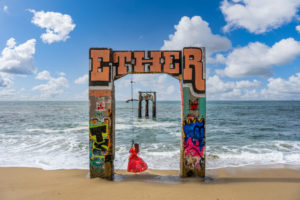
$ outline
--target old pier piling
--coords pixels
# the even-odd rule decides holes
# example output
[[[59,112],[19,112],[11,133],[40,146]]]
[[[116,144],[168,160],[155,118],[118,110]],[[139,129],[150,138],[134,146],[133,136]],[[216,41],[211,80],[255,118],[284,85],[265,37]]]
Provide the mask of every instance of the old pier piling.
[[[144,99],[145,103],[145,116],[146,118],[149,117],[149,101],[152,101],[152,118],[156,118],[156,92],[148,91],[150,92],[145,92],[139,91],[139,97],[138,102],[139,100],[138,107],[138,117],[141,118],[142,116],[142,102]]]

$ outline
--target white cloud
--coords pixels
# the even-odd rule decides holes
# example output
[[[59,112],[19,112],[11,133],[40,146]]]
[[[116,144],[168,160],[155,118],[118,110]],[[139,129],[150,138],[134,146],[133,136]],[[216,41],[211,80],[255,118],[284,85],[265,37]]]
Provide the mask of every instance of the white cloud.
[[[280,78],[269,78],[266,84],[256,79],[246,80],[234,80],[226,78],[223,79],[217,75],[209,76],[206,83],[207,99],[210,100],[300,100],[300,72],[286,79]],[[166,100],[180,100],[179,81],[170,77],[164,78],[164,74],[161,75],[134,75],[133,81],[135,81],[134,88],[134,98],[137,98],[137,91],[147,91],[151,90],[157,92],[157,101]],[[117,101],[130,99],[130,83],[131,75],[130,75],[115,81],[116,93],[115,93]],[[144,80],[150,80],[151,84],[146,86],[141,84],[140,80]],[[164,80],[159,83],[158,80]],[[142,77],[138,79],[137,77]]]
[[[163,75],[159,75],[157,82],[160,84],[161,84],[163,83],[167,80],[168,76],[167,74],[161,74]]]
[[[0,73],[0,87],[7,87],[11,85],[12,83],[12,82],[8,74],[4,73]]]
[[[300,34],[300,25],[298,25],[297,27],[296,25],[296,29]]]
[[[76,94],[76,92],[72,98],[73,100],[88,101],[89,95],[89,89],[85,89],[85,90],[80,92]]]
[[[65,76],[65,73],[63,72],[59,72],[58,75],[61,76]]]
[[[48,71],[45,70],[37,74],[36,79],[40,80],[44,80],[49,81],[45,84],[41,84],[34,87],[33,90],[36,90],[41,92],[41,98],[50,98],[63,93],[64,92],[64,88],[69,88],[68,81],[64,76],[60,76],[56,78],[52,77]]]
[[[268,79],[268,85],[267,83],[268,88],[261,91],[261,93],[265,98],[270,99],[279,100],[284,99],[288,99],[292,100],[295,99],[299,100],[300,98],[300,72],[296,74],[291,76],[286,80],[281,78],[272,78]]]
[[[3,89],[0,89],[0,99],[3,100],[11,100],[12,98],[15,99],[17,92],[15,89],[7,88]]]
[[[61,41],[65,41],[70,37],[69,34],[74,29],[76,25],[74,24],[70,15],[64,14],[57,12],[46,12],[42,11],[28,10],[34,14],[34,15],[31,21],[34,24],[40,27],[41,28],[46,28],[46,33],[41,34],[41,38],[45,44],[46,43],[51,44],[51,43]]]
[[[0,71],[12,74],[31,74],[36,72],[36,69],[34,65],[34,61],[33,56],[35,53],[35,47],[36,41],[35,39],[31,39],[22,44],[21,44],[17,46],[14,38],[10,38],[7,42],[5,47],[2,51],[0,58]]]
[[[50,80],[52,78],[49,72],[45,70],[37,74],[36,79],[41,80]]]
[[[207,78],[207,97],[210,99],[216,100],[233,99],[240,99],[250,91],[261,87],[262,85],[263,84],[259,81],[255,80],[251,81],[247,80],[237,81],[227,81],[227,82],[220,79],[218,75],[215,75]]]
[[[155,74],[147,75],[145,75],[141,74],[143,75],[133,75],[133,79],[135,83],[140,84],[143,86],[152,86],[157,80],[156,81],[155,77],[156,79]]]
[[[78,78],[73,82],[76,84],[87,84],[88,82],[88,77],[89,79],[88,74],[86,74]]]
[[[174,34],[169,35],[169,40],[164,40],[164,44],[162,48],[164,50],[180,50],[184,47],[190,47],[188,46],[197,47],[206,47],[206,52],[209,57],[213,53],[220,51],[225,51],[231,48],[231,41],[225,37],[215,34],[213,34],[210,28],[208,23],[199,16],[195,16],[191,18],[184,16],[180,20],[178,25],[174,25],[176,30]]]
[[[224,16],[227,23],[224,27],[224,31],[229,31],[234,28],[238,28],[241,27],[247,29],[249,32],[257,34],[263,33],[279,27],[285,24],[290,22],[296,15],[298,9],[300,5],[300,0],[239,0],[227,1],[229,0],[224,0],[221,4],[220,8]]]
[[[170,75],[164,74],[159,74],[161,75],[153,74],[132,74],[134,75],[129,75],[124,78],[119,79],[116,83],[120,88],[126,88],[130,87],[131,83],[130,85],[131,77],[129,76],[133,76],[134,85],[141,85],[141,86],[149,88],[149,90],[154,87],[158,85],[161,85],[166,83],[169,77],[168,76]]]
[[[8,6],[4,5],[3,8],[3,10],[6,14],[8,11]]]
[[[280,41],[276,43],[271,47],[259,42],[250,43],[244,47],[234,49],[227,57],[225,61],[226,66],[224,70],[217,70],[216,72],[220,75],[224,75],[236,78],[240,77],[255,76],[260,76],[264,77],[271,76],[272,72],[273,66],[278,66],[286,64],[292,62],[300,53],[300,42],[296,41],[292,38],[287,38]]]
[[[169,85],[166,91],[166,93],[167,95],[172,94],[175,92],[175,88],[174,85],[170,85],[170,87]]]
[[[133,77],[134,84],[133,85],[134,92],[133,93],[134,98],[137,98],[138,91],[156,91],[157,95],[157,100],[180,100],[180,96],[179,81],[166,74],[159,74],[161,75],[155,74],[134,74]],[[131,98],[131,88],[130,84],[131,78],[132,75],[128,75],[116,81],[115,82],[116,93],[115,93],[117,101],[118,100],[126,100]]]
[[[226,61],[226,59],[224,55],[219,53],[217,54],[216,54],[214,58],[210,58],[210,63],[225,63]]]
[[[167,79],[167,76],[169,75],[163,74],[159,75],[153,74],[134,74],[133,76],[133,80],[135,83],[136,84],[140,84],[145,87],[148,87],[150,89],[154,86],[159,82],[159,84],[163,84]],[[128,81],[124,82],[124,87],[126,87],[130,86],[130,80],[126,80]]]
[[[262,83],[259,81],[255,80],[251,81],[247,80],[243,80],[239,81],[236,81],[235,83],[235,87],[238,89],[246,89],[253,88],[257,88],[261,87]]]
[[[0,100],[9,101],[18,101],[22,100],[23,101],[37,100],[41,99],[36,96],[32,94],[26,92],[25,88],[20,88],[18,89],[12,88],[9,86],[1,89],[0,87]]]
[[[286,79],[280,78],[269,78],[265,87],[263,86],[262,82],[256,80],[248,81],[250,80],[234,81],[224,81],[217,75],[212,76],[207,79],[207,98],[210,100],[300,100],[300,73],[295,74]]]

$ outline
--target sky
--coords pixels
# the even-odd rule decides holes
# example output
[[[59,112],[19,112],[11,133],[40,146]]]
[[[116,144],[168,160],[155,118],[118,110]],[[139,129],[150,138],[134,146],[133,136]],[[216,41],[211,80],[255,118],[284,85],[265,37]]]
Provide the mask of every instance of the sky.
[[[115,50],[180,50],[185,46],[205,47],[207,72],[206,79],[206,91],[208,100],[300,100],[300,0],[196,0],[184,1],[154,0],[150,1],[134,0],[95,1],[89,0],[82,1],[56,0],[47,1],[35,0],[0,0],[0,100],[88,100],[88,68],[89,62],[88,55],[90,47],[106,47]],[[134,80],[134,96],[139,91],[152,90],[157,91],[157,100],[180,100],[179,81],[165,74],[151,75],[128,75],[115,82],[117,100],[125,100],[130,98],[130,78]]]

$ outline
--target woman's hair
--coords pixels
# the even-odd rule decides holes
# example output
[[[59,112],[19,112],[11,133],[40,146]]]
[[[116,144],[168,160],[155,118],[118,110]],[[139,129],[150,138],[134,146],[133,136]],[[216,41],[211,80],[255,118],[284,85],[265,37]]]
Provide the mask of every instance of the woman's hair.
[[[135,143],[134,145],[136,153],[139,153],[139,144]]]

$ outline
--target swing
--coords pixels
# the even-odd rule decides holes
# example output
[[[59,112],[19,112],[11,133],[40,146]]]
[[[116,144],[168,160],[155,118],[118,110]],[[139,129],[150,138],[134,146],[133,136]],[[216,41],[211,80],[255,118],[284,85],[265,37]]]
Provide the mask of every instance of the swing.
[[[139,152],[139,144],[134,142],[133,138],[132,141],[131,147],[129,151],[130,155],[129,157],[127,171],[130,172],[137,173],[145,171],[148,167],[145,161],[137,155]],[[132,134],[134,133],[133,120],[133,83],[134,83],[132,79],[133,76],[131,76],[131,101],[132,105],[131,112],[131,119],[132,125],[131,123],[132,129]]]

